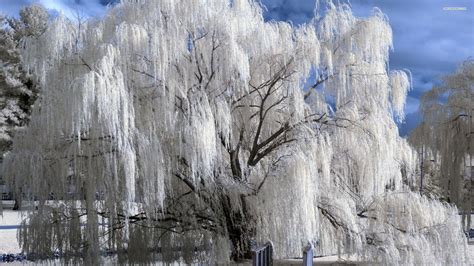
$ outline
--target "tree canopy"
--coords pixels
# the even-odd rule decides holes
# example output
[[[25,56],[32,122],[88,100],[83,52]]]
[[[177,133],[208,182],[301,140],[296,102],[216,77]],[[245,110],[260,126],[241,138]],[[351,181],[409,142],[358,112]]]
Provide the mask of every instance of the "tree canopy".
[[[86,263],[96,263],[102,249],[117,252],[120,261],[139,262],[155,259],[218,262],[248,257],[252,241],[273,240],[276,257],[299,257],[302,247],[308,240],[316,244],[318,254],[334,254],[340,246],[347,252],[384,263],[461,263],[465,261],[466,242],[462,235],[456,208],[411,192],[407,185],[413,177],[417,156],[406,141],[399,137],[394,119],[403,119],[403,107],[410,82],[406,71],[388,71],[388,57],[392,44],[392,32],[385,15],[377,8],[369,18],[356,18],[346,4],[335,5],[330,2],[311,22],[297,27],[284,22],[264,21],[260,4],[248,0],[220,1],[128,0],[110,9],[102,19],[75,22],[59,15],[39,38],[26,38],[22,55],[26,68],[35,75],[43,90],[27,130],[15,138],[14,149],[8,156],[5,169],[18,197],[39,202],[38,208],[30,211],[20,235],[22,247],[28,253],[47,254],[57,250],[66,257],[83,256]]]
[[[20,50],[22,45],[22,39],[29,37],[33,38],[39,36],[45,31],[48,20],[48,15],[45,9],[40,6],[33,5],[23,8],[18,19],[0,15],[0,64],[1,68],[0,77],[0,105],[1,109],[0,114],[0,163],[3,159],[3,155],[12,148],[12,140],[15,133],[27,124],[31,111],[32,106],[36,100],[38,89],[33,78],[24,71],[21,62]]]
[[[420,107],[423,117],[422,124],[416,128],[410,137],[413,144],[419,147],[426,147],[424,152],[430,154],[434,164],[440,172],[434,177],[434,181],[440,189],[440,195],[443,199],[456,204],[465,213],[471,213],[473,200],[473,179],[472,174],[474,163],[473,155],[474,139],[473,115],[474,103],[474,60],[470,59],[463,62],[454,73],[444,76],[441,85],[434,87],[423,95]],[[466,231],[470,229],[470,215],[467,215]]]

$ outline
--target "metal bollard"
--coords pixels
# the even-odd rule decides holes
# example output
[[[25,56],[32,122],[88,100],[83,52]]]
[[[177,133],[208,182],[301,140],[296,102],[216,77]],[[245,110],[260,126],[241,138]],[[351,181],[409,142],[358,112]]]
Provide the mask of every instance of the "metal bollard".
[[[304,248],[303,253],[303,266],[312,266],[313,261],[313,257],[314,253],[313,252],[313,248],[311,244],[310,244]]]

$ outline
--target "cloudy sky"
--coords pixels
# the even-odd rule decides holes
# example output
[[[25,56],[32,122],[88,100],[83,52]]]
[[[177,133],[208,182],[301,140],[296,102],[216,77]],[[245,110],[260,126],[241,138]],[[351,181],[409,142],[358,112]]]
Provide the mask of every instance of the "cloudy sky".
[[[417,111],[421,94],[439,82],[439,77],[455,70],[457,64],[470,57],[474,57],[474,0],[351,0],[351,5],[356,16],[368,16],[374,7],[379,7],[388,17],[393,30],[394,38],[394,50],[390,56],[390,69],[409,69],[413,76],[413,89],[409,94],[405,110],[407,114],[406,123],[399,126],[401,135],[405,135],[419,121],[420,117]],[[79,10],[91,16],[100,16],[105,10],[107,5],[118,0],[0,0],[0,11],[12,15],[17,14],[20,7],[32,3],[40,3],[51,10],[60,10],[67,14],[71,14],[75,10]],[[308,21],[312,18],[315,6],[315,0],[260,0],[266,8],[264,15],[266,20],[277,20],[290,21],[294,24],[300,24]]]

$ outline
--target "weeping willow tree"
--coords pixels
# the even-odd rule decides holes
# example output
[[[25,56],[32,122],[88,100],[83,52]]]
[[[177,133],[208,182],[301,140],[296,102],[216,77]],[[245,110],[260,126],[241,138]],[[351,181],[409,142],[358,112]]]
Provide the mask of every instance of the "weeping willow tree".
[[[430,152],[438,172],[435,181],[441,189],[440,196],[446,201],[455,203],[464,214],[465,230],[468,231],[471,226],[471,216],[473,199],[473,178],[474,160],[473,156],[474,142],[473,112],[474,108],[474,60],[470,59],[462,63],[455,73],[445,76],[442,85],[434,87],[423,95],[420,110],[423,115],[423,123],[415,129],[411,137],[413,143],[420,147],[425,147],[425,153]]]
[[[466,248],[456,208],[422,197],[409,191],[407,184],[412,178],[416,158],[410,146],[399,137],[394,119],[403,119],[403,107],[410,84],[406,71],[388,71],[388,53],[392,46],[391,29],[384,14],[376,8],[369,18],[354,18],[349,6],[328,4],[310,23],[298,27],[282,22],[264,22],[259,4],[248,0],[224,1],[134,1],[125,1],[110,9],[102,19],[78,23],[59,16],[38,40],[27,39],[23,55],[24,63],[44,89],[34,110],[29,128],[15,139],[13,152],[8,155],[5,170],[15,191],[27,200],[36,199],[37,209],[29,210],[19,237],[22,248],[29,254],[50,254],[55,251],[67,258],[83,257],[86,263],[97,263],[103,250],[117,251],[119,262],[144,262],[152,260],[219,263],[249,257],[253,241],[273,240],[276,258],[301,256],[301,248],[309,241],[314,243],[320,255],[333,254],[342,248],[367,260],[388,263],[464,263]]]

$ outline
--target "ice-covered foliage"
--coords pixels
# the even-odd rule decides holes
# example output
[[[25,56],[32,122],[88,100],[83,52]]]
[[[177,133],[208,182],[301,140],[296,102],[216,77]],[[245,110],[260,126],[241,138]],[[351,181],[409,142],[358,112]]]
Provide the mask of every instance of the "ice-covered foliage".
[[[367,218],[366,240],[369,245],[363,252],[368,260],[375,257],[377,262],[384,264],[391,264],[395,261],[401,265],[456,265],[467,263],[464,259],[468,257],[466,249],[444,251],[448,247],[463,247],[466,241],[459,229],[461,225],[457,208],[409,192],[390,192],[376,198],[358,215]]]
[[[0,162],[3,158],[3,155],[12,148],[12,143],[13,135],[25,125],[28,121],[32,105],[36,98],[37,90],[32,81],[31,77],[24,72],[20,61],[19,47],[21,44],[21,40],[27,36],[37,36],[37,31],[41,28],[37,25],[40,21],[47,22],[47,18],[43,17],[41,11],[46,11],[37,6],[23,8],[21,11],[21,19],[16,19],[7,17],[0,14]],[[27,33],[25,28],[29,28],[31,32]],[[33,24],[33,20],[37,22]]]
[[[248,257],[251,240],[274,242],[276,257],[300,256],[302,246],[309,240],[317,244],[318,255],[332,254],[342,247],[349,252],[390,263],[418,263],[420,254],[432,263],[464,262],[465,243],[453,208],[413,195],[402,182],[411,177],[415,159],[412,149],[398,135],[391,111],[402,111],[408,80],[404,72],[388,73],[387,60],[392,43],[390,26],[380,9],[368,18],[354,18],[348,5],[328,4],[324,17],[299,27],[282,22],[264,22],[259,4],[249,0],[221,1],[129,0],[112,7],[102,19],[79,23],[59,16],[39,38],[26,41],[23,60],[44,89],[28,130],[16,138],[14,152],[8,157],[6,170],[16,192],[39,202],[38,209],[30,211],[29,226],[20,232],[25,252],[40,253],[57,250],[64,255],[82,255],[93,264],[102,248],[117,251],[120,260],[132,262],[155,259],[192,261],[207,258],[211,263]],[[317,76],[316,83],[306,88],[310,75]],[[405,209],[405,220],[394,216]],[[41,232],[49,232],[51,237],[41,239]],[[439,250],[438,245],[454,248]]]
[[[31,76],[24,71],[21,62],[20,50],[22,45],[22,40],[27,37],[35,37],[39,35],[45,30],[48,19],[47,13],[45,9],[39,6],[29,6],[21,9],[19,18],[11,18],[0,14],[0,164],[3,159],[4,154],[12,149],[12,144],[13,136],[25,126],[29,120],[32,106],[37,98],[38,90]]]
[[[390,80],[392,88],[392,104],[395,112],[397,116],[400,120],[404,120],[404,106],[406,101],[407,93],[411,86],[406,73],[399,71],[392,71],[390,75]]]

